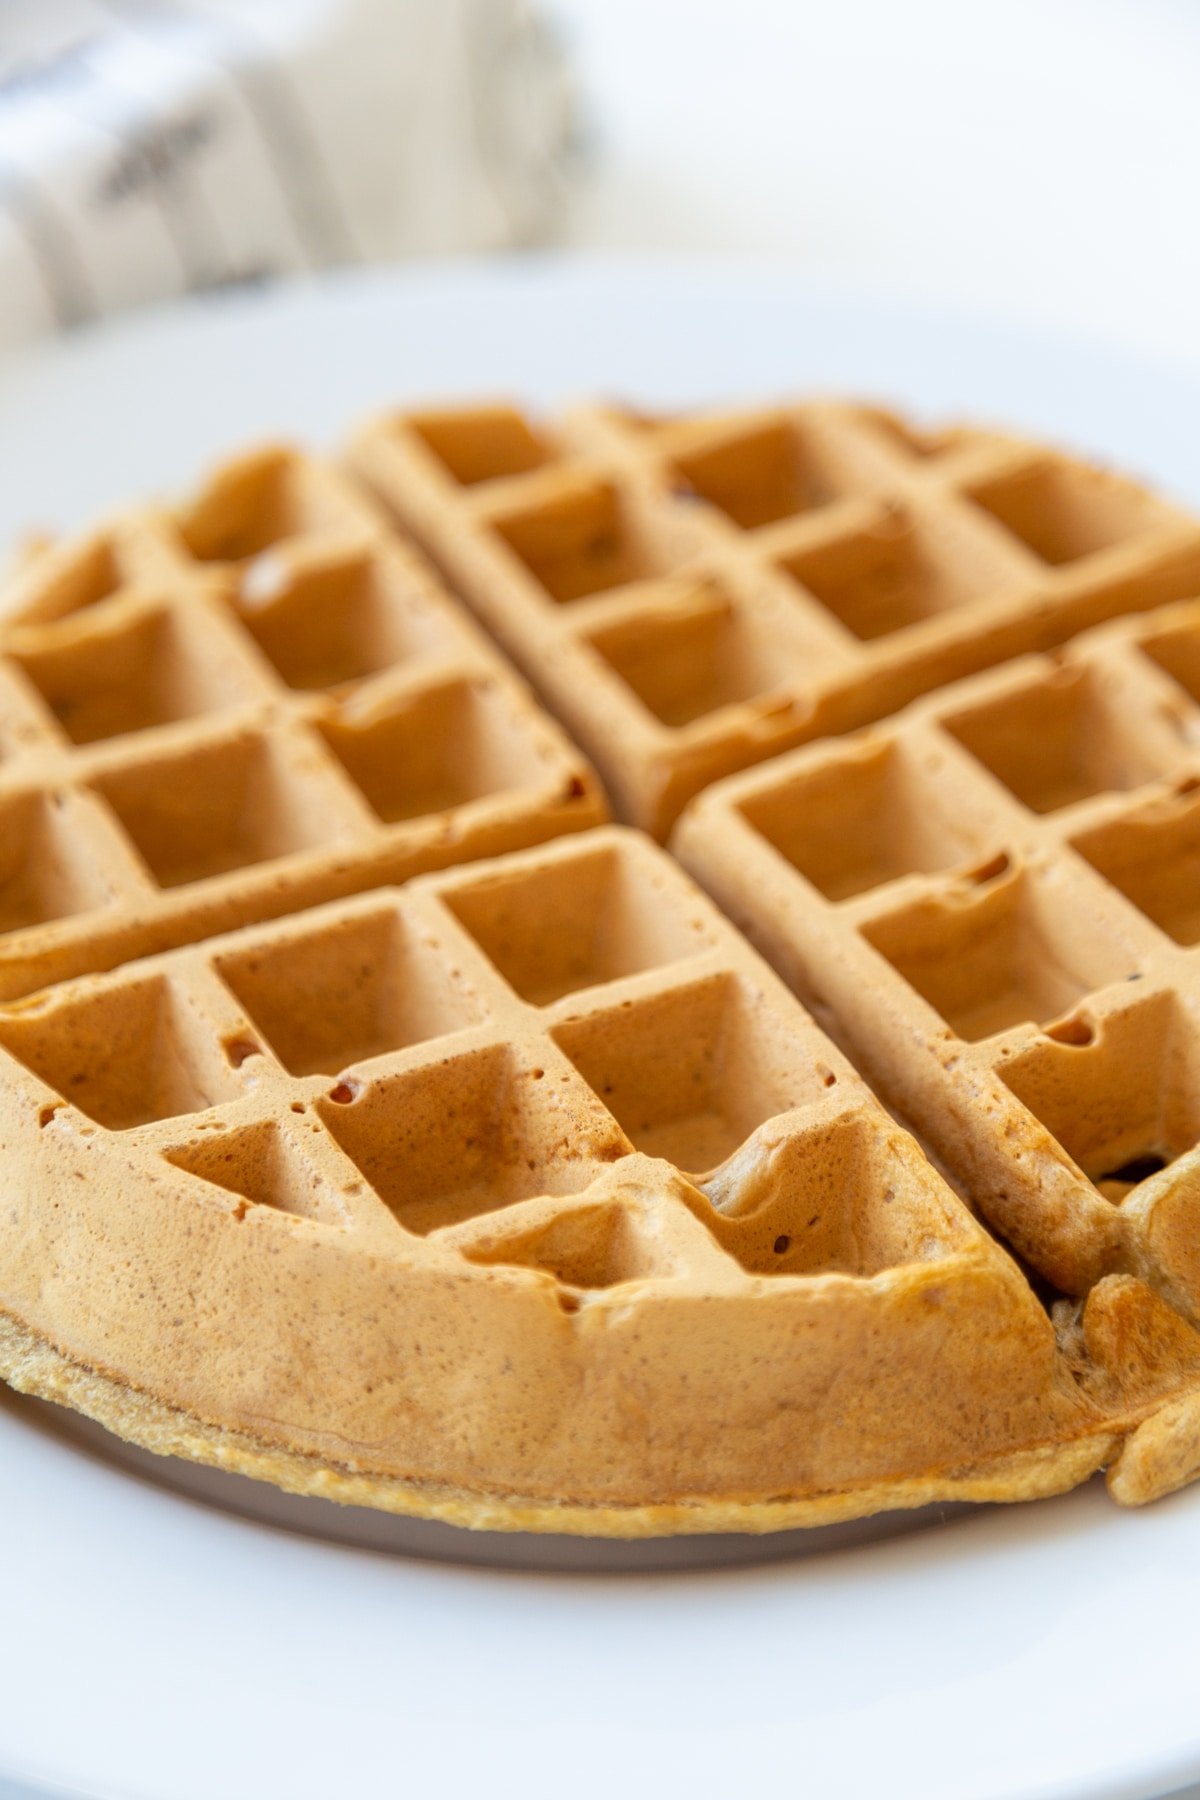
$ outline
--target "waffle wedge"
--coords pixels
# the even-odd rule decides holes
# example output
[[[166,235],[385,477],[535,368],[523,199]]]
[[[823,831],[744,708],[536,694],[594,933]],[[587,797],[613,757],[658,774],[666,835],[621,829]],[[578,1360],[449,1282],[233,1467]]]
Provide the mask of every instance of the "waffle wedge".
[[[1093,1289],[1074,1342],[1062,1339],[1021,1273],[768,970],[665,856],[639,835],[612,828],[292,915],[61,985],[0,1011],[6,1070],[0,1139],[17,1226],[5,1249],[2,1352],[10,1381],[80,1406],[138,1443],[268,1475],[289,1488],[480,1525],[613,1533],[772,1528],[945,1498],[1021,1498],[1059,1491],[1114,1460],[1125,1437],[1153,1427],[1163,1405],[1184,1406],[1200,1373],[1200,1337],[1137,1280],[1114,1276]]]
[[[1200,603],[1185,602],[1088,632],[1051,657],[1030,657],[950,686],[868,731],[802,749],[715,786],[688,809],[675,834],[674,848],[843,1045],[892,1109],[912,1124],[960,1189],[1033,1269],[1065,1295],[1084,1296],[1113,1271],[1135,1272],[1188,1318],[1200,1317],[1200,997],[1196,979],[1200,921]]]

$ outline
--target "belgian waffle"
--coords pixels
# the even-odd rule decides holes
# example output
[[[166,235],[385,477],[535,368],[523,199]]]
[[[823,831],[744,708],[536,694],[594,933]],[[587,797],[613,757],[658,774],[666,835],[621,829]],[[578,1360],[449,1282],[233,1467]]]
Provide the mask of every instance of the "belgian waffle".
[[[875,408],[818,403],[749,413],[657,420],[612,408],[577,409],[551,429],[505,407],[387,413],[355,435],[350,460],[392,512],[424,545],[593,758],[624,817],[663,838],[687,800],[716,779],[800,743],[882,718],[922,692],[1015,655],[1053,645],[1101,620],[1200,592],[1200,521],[1133,482],[1042,446],[970,428],[925,432]]]
[[[1180,1484],[1200,1467],[1200,1313],[1187,1247],[1186,1157],[1141,1182],[1145,1159],[1185,1145],[1192,1102],[1184,879],[1146,875],[1121,811],[1146,807],[1186,864],[1190,706],[1162,671],[1189,670],[1190,608],[1155,615],[941,694],[867,736],[824,741],[715,788],[683,821],[679,849],[810,998],[815,1018],[669,856],[636,831],[610,825],[589,767],[352,480],[299,453],[271,450],[231,463],[183,509],[145,509],[28,560],[6,598],[0,649],[0,842],[0,1138],[11,1223],[0,1258],[0,1368],[16,1386],[84,1409],[135,1442],[259,1475],[296,1490],[480,1526],[620,1534],[771,1529],[945,1499],[1017,1499],[1058,1492],[1105,1466],[1117,1498],[1137,1503]],[[795,495],[750,428],[721,421],[636,426],[627,414],[580,413],[562,440],[593,445],[608,513],[579,540],[578,467],[542,468],[548,445],[510,412],[474,412],[416,433],[455,475],[420,474],[437,504],[395,505],[552,698],[596,633],[664,610],[682,633],[640,653],[641,682],[723,678],[724,650],[696,651],[693,581],[748,582],[728,617],[767,637],[784,603],[698,496],[712,482],[756,556]],[[919,621],[844,655],[842,693],[858,668],[869,708],[1034,639],[1150,600],[1184,581],[1200,532],[1182,515],[1114,478],[1093,476],[1084,565],[939,618],[936,655]],[[755,703],[716,709],[704,757],[665,731],[648,763],[612,663],[582,712],[560,707],[603,765],[623,806],[663,828],[696,781],[779,746],[740,730]],[[955,511],[950,483],[1034,453],[980,433],[927,440],[866,409],[818,409],[876,456],[881,507]],[[624,530],[634,512],[674,537],[683,586],[561,606],[584,634],[520,625],[512,563],[492,563],[497,536],[565,602],[606,558],[614,585],[634,571]],[[958,946],[941,1026],[907,984],[937,936],[918,927],[931,906],[997,920],[1004,953]],[[1047,1075],[1036,1142],[996,1109],[1022,1053],[1090,1071],[1081,1096]],[[1049,684],[1046,767],[1001,723],[953,724],[1038,680]],[[1121,1131],[1087,1149],[1066,1133],[1103,1130],[1113,1046],[1130,1066]],[[854,893],[895,901],[894,963],[860,929]],[[772,786],[816,769],[818,800],[793,813]],[[1014,921],[1057,934],[1044,962],[1017,954]],[[1072,709],[1107,708],[1122,729],[1071,737]],[[997,561],[1032,560],[995,520],[980,527]],[[864,493],[807,507],[851,522],[876,503]],[[692,497],[668,493],[650,466],[666,446]],[[877,1000],[873,1025],[856,994],[858,944]],[[895,498],[902,459],[937,466]],[[1083,793],[1161,779],[1159,788],[1092,802]],[[826,1023],[861,1061],[886,1107],[820,1025]],[[645,468],[628,445],[640,428],[658,444]],[[793,444],[787,480],[818,482]]]
[[[1012,1498],[1058,1491],[1112,1460],[1200,1375],[1200,1338],[1138,1282],[1114,1276],[1091,1293],[1078,1348],[1062,1347],[1029,1285],[774,977],[662,853],[638,835],[611,829],[355,898],[80,979],[0,1011],[6,1074],[0,1140],[21,1222],[5,1253],[5,1368],[16,1384],[72,1401],[137,1441],[265,1474],[295,1488],[478,1524],[615,1532],[764,1528],[949,1497]]]

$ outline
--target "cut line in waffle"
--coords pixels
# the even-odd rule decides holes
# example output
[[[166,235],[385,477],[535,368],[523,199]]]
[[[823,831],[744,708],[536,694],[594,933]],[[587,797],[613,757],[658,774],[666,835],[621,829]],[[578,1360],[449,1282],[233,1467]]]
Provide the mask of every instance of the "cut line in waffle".
[[[296,451],[265,449],[224,465],[186,508],[122,514],[94,534],[36,554],[7,591],[0,623],[0,996],[11,997],[61,978],[420,871],[532,843],[599,822],[607,812],[592,771],[423,564],[336,469]]]
[[[349,460],[401,523],[420,540],[595,761],[622,816],[664,838],[685,803],[711,781],[800,743],[884,717],[921,692],[1026,651],[1046,648],[1099,621],[1200,591],[1200,520],[1133,483],[1042,446],[978,430],[924,432],[878,409],[829,402],[661,420],[611,408],[577,409],[545,429],[503,406],[383,414],[354,437]]]
[[[674,839],[678,853],[858,1061],[882,1096],[913,1122],[985,1216],[1058,1288],[1078,1294],[1111,1270],[1136,1271],[1192,1318],[1200,1316],[1200,904],[1200,601],[1103,626],[1050,657],[1031,657],[944,689],[867,733],[803,749],[717,786],[686,814]]]
[[[1016,1498],[1060,1490],[1149,1438],[1163,1461],[1159,1412],[1187,1411],[1200,1370],[1200,1338],[1136,1280],[1101,1282],[1072,1331],[1058,1336],[1023,1277],[779,982],[665,855],[639,835],[613,828],[351,898],[60,985],[0,1011],[0,1139],[24,1230],[5,1252],[0,1353],[17,1384],[71,1398],[133,1438],[317,1491],[474,1523],[613,1532],[774,1527],[940,1497]],[[1136,1459],[1126,1498],[1147,1497]]]

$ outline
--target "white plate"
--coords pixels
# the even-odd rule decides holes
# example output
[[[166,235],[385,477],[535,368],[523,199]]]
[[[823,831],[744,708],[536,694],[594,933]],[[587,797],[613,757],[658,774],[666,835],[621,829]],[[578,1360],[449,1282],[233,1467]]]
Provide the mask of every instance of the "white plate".
[[[85,1446],[43,1409],[5,1398],[0,1418],[0,1779],[145,1800],[301,1800],[382,1793],[612,1800],[614,1794],[885,1796],[890,1800],[1141,1800],[1200,1777],[1200,1490],[1134,1515],[1119,1512],[1096,1484],[1058,1502],[962,1515],[934,1528],[755,1566],[704,1572],[542,1576],[425,1561],[309,1537],[215,1510]],[[330,440],[360,411],[396,398],[513,390],[547,402],[603,390],[665,405],[810,388],[878,393],[929,410],[993,415],[1115,458],[1200,501],[1200,378],[1025,331],[808,291],[782,275],[586,264],[496,267],[368,278],[155,317],[0,369],[0,538],[33,523],[72,523],[116,499],[181,482],[241,436],[288,430]]]

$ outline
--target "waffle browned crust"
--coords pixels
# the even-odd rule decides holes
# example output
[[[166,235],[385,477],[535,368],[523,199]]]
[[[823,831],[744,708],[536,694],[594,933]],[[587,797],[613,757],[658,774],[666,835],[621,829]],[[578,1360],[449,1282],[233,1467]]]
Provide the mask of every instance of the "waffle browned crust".
[[[836,980],[811,997],[897,1107],[939,1066],[920,1125],[952,1186],[756,952],[666,854],[635,830],[592,826],[604,808],[586,765],[351,482],[298,453],[264,452],[231,464],[182,512],[143,510],[74,545],[35,553],[8,598],[0,652],[0,806],[10,809],[0,874],[0,1141],[9,1224],[0,1258],[0,1369],[16,1387],[81,1408],[133,1441],[324,1495],[476,1526],[635,1535],[694,1530],[771,1530],[950,1498],[1015,1500],[1061,1491],[1105,1466],[1116,1498],[1138,1504],[1200,1469],[1200,1349],[1183,1157],[1114,1205],[1081,1172],[1118,1177],[1151,1148],[1132,1113],[1102,1172],[1008,1129],[993,1053],[1064,1054],[1094,1071],[1078,1104],[1047,1079],[1062,1118],[1085,1133],[1114,1088],[1093,1052],[1128,1043],[1129,1094],[1161,1093],[1173,1150],[1190,1128],[1188,962],[1106,885],[1136,887],[1144,868],[1116,816],[1158,791],[1034,819],[974,765],[938,709],[1048,679],[1047,742],[1072,706],[1134,712],[1130,733],[1088,734],[1062,781],[1119,787],[1162,776],[1177,827],[1192,711],[1161,671],[1188,669],[1188,608],[1112,629],[1062,657],[983,676],[863,738],[823,742],[714,790],[680,827],[681,852],[754,924],[790,979],[829,955]],[[879,1006],[854,1010],[855,883],[916,911],[930,898],[1059,931],[1051,958],[983,959],[973,1050],[870,967]],[[973,667],[1052,612],[1057,633],[1180,582],[1197,527],[1128,486],[1095,476],[1118,521],[1081,574],[1049,577],[976,646],[948,600],[941,655]],[[511,414],[474,411],[458,435],[426,417],[419,434],[479,497],[479,519],[455,513],[465,544],[492,555],[496,516],[527,500]],[[975,433],[927,441],[864,409],[821,408],[886,461],[889,497],[904,441],[938,510],[947,471],[1034,453]],[[589,745],[663,825],[701,764],[639,763],[615,676],[587,699]],[[728,420],[648,427],[698,492],[713,481],[755,537],[763,461],[749,427],[745,484],[728,492],[695,445],[727,467]],[[931,684],[935,666],[898,624],[887,656],[855,650],[866,693]],[[835,771],[781,849],[789,806],[748,823],[741,795],[812,769]],[[942,763],[918,760],[873,799],[871,759],[890,731],[935,734]],[[579,536],[541,522],[522,548],[570,589]],[[634,423],[595,412],[569,427],[618,468]],[[1182,931],[1186,885],[1154,877],[1138,903]],[[965,844],[949,901],[905,870],[943,867],[943,834]],[[712,729],[714,768],[771,746],[728,733],[745,703]],[[1005,1006],[1054,993],[1053,1015],[997,1039]],[[1065,818],[1088,832],[1094,875],[1052,834]],[[977,722],[975,753],[1000,757],[1022,737]],[[795,902],[799,856],[814,857],[827,895]],[[715,535],[704,502],[650,498]],[[622,509],[654,486],[629,453]],[[1126,1027],[1119,996],[1171,1019]],[[1038,1294],[1005,1239],[1058,1291]],[[586,555],[624,555],[603,529]],[[905,956],[933,941],[907,926]],[[769,627],[774,598],[744,614]]]
[[[386,413],[355,435],[350,460],[392,512],[422,542],[595,761],[623,817],[663,837],[688,799],[714,780],[800,743],[886,716],[921,692],[1023,652],[1048,647],[1101,620],[1200,592],[1200,521],[1132,482],[1036,444],[973,429],[925,432],[877,409],[828,402],[660,421],[613,408],[578,409],[546,428],[505,407]]]

